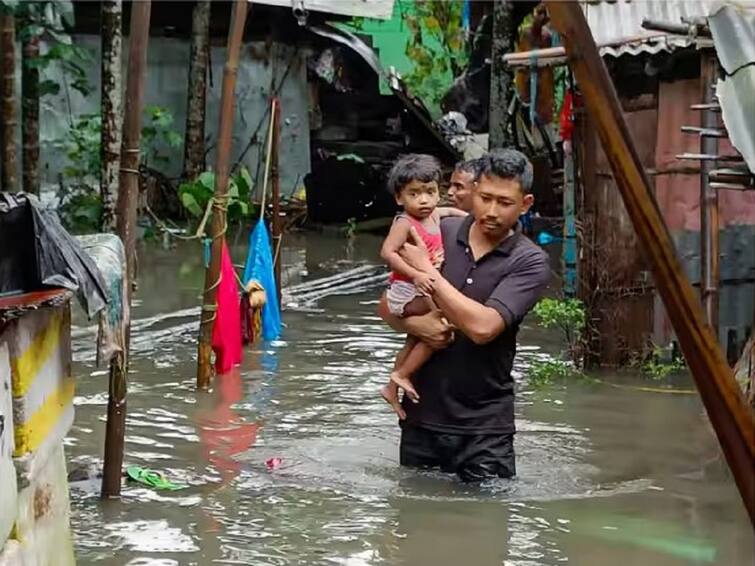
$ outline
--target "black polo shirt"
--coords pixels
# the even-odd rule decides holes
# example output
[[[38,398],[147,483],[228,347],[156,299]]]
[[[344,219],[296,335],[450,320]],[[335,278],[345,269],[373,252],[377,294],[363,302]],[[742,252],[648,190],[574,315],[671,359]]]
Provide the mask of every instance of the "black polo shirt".
[[[475,262],[468,244],[469,230],[474,218],[470,216],[464,218],[454,217],[443,219],[441,226],[446,259],[442,268],[442,275],[465,295],[498,311],[506,323],[505,330],[488,344],[477,345],[459,331],[451,345],[437,353],[411,378],[421,398],[417,405],[405,398],[403,406],[407,414],[406,424],[446,433],[473,434],[514,433],[514,384],[511,372],[516,350],[516,336],[520,322],[537,301],[550,280],[551,274],[547,254],[524,235],[519,227],[495,249]]]

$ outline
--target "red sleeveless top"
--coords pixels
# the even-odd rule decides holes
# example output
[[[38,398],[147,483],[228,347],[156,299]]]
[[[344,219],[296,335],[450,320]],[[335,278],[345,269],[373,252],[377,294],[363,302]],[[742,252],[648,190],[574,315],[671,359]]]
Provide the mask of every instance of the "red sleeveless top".
[[[438,229],[437,233],[431,233],[423,226],[421,222],[407,214],[403,214],[398,217],[407,219],[416,230],[422,239],[429,253],[431,261],[436,268],[440,267],[444,258],[444,251],[439,219],[436,213],[433,213],[432,217]],[[412,282],[411,279],[397,272],[392,272],[389,278],[389,282],[399,281]]]

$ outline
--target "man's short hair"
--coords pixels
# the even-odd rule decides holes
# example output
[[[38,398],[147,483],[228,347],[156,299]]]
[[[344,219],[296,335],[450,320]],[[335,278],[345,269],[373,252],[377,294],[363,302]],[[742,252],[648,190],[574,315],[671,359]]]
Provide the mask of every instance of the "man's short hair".
[[[479,159],[480,163],[480,171],[478,177],[497,177],[503,179],[512,179],[518,181],[521,189],[524,194],[528,194],[531,192],[533,183],[533,166],[527,157],[519,151],[512,149],[494,149]]]
[[[476,158],[458,162],[454,167],[454,171],[470,173],[476,181],[479,177],[482,165],[481,158]]]
[[[440,184],[441,176],[441,164],[435,157],[425,154],[407,154],[398,158],[392,167],[388,175],[387,182],[387,189],[397,196],[405,186],[413,181],[418,181],[424,183],[435,182]]]

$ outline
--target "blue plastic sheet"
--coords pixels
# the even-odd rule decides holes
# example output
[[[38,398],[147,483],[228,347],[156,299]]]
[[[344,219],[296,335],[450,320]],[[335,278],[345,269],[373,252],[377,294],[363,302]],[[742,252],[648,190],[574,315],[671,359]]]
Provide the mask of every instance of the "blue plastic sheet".
[[[274,272],[274,267],[268,230],[263,221],[259,221],[251,233],[249,241],[249,249],[244,270],[243,281],[244,286],[252,279],[257,280],[264,288],[266,295],[266,302],[262,310],[261,319],[262,335],[264,340],[275,340],[280,336],[281,326],[281,318]]]

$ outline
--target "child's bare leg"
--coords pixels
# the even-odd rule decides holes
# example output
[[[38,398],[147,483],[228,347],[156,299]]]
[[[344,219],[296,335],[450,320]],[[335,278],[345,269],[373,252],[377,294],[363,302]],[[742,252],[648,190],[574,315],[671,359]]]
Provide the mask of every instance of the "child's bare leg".
[[[410,380],[411,376],[427,361],[432,354],[432,348],[421,343],[417,338],[409,336],[407,340],[408,351],[406,355],[398,359],[390,376],[391,382],[402,388],[413,402],[418,402],[419,397]],[[405,305],[404,316],[421,316],[430,312],[435,307],[430,297],[417,297]]]
[[[401,406],[398,393],[398,386],[394,381],[390,380],[387,384],[381,387],[380,392],[385,401],[388,403],[401,420],[406,418],[405,412]],[[400,365],[404,363],[404,361],[412,349],[417,339],[411,336],[407,336],[405,344],[397,355],[394,364],[393,371],[395,372]]]
[[[424,343],[415,339],[415,344],[399,366],[395,368],[390,377],[391,381],[404,390],[406,395],[415,403],[419,401],[419,397],[410,379],[429,359],[432,355],[433,351],[431,347]]]

